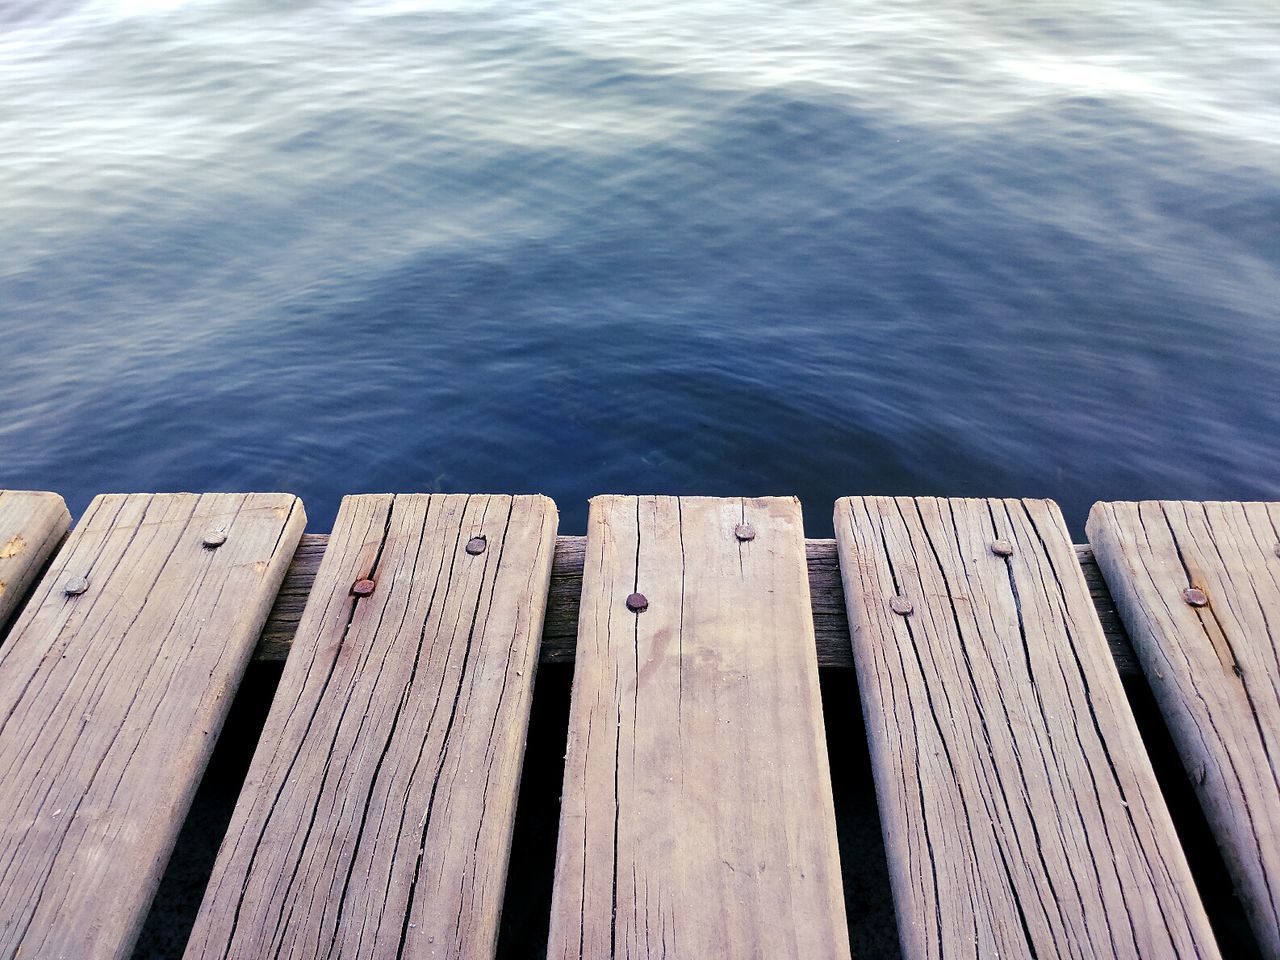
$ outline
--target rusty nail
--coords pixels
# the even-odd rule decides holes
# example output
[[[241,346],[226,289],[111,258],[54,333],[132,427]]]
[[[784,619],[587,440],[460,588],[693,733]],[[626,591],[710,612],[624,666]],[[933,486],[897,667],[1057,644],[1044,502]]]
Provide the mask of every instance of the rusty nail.
[[[904,617],[910,615],[914,609],[912,603],[906,598],[900,595],[896,595],[890,599],[890,608],[896,614]]]
[[[87,578],[83,577],[76,577],[67,581],[64,586],[64,593],[69,596],[77,596],[86,592],[89,587],[89,582]]]
[[[637,614],[645,611],[648,607],[648,600],[643,594],[637,593],[633,593],[626,598],[626,605],[629,610]]]
[[[1208,605],[1209,601],[1208,597],[1204,591],[1195,587],[1189,587],[1183,591],[1183,597],[1188,604],[1194,607],[1203,607]]]
[[[485,536],[477,536],[470,539],[466,545],[466,552],[470,555],[479,555],[485,551],[487,544]]]
[[[997,539],[990,544],[990,549],[993,554],[999,557],[1006,558],[1012,556],[1013,552],[1013,548],[1008,541],[1001,539]]]
[[[360,597],[366,597],[370,595],[374,592],[376,585],[376,581],[369,579],[361,579],[354,582],[350,591],[353,596]]]
[[[224,544],[227,538],[225,531],[218,529],[211,529],[204,534],[203,543],[206,548],[216,548]]]
[[[754,540],[756,533],[753,527],[748,523],[739,523],[735,528],[735,536],[738,541],[746,542]]]

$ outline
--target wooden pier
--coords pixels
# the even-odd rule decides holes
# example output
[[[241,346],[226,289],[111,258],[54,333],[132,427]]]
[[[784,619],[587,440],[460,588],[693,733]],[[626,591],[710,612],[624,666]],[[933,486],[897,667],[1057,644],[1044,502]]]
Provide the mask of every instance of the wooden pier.
[[[1158,781],[1126,687],[1149,691],[1168,729],[1261,957],[1280,960],[1280,503],[1098,503],[1088,520],[1089,545],[1073,545],[1052,501],[853,497],[835,503],[835,540],[806,540],[799,502],[790,498],[596,497],[585,537],[558,536],[556,506],[546,497],[406,494],[347,497],[329,535],[306,535],[303,505],[289,494],[143,494],[98,496],[75,525],[58,495],[0,491],[0,958],[129,958],[242,679],[254,659],[283,661],[283,671],[185,949],[186,958],[488,958],[496,955],[538,664],[572,664],[573,677],[548,928],[548,958],[850,958],[845,883],[861,866],[840,857],[828,750],[834,739],[866,742],[904,957],[1224,957],[1204,878],[1183,850],[1189,827]],[[853,669],[861,698],[823,708],[819,671]]]

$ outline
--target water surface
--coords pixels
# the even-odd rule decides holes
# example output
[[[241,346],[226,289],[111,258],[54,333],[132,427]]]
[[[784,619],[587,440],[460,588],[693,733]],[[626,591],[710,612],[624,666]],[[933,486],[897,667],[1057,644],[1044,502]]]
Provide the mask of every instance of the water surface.
[[[473,0],[104,0],[0,6],[0,485],[58,489],[78,512],[97,491],[284,488],[304,496],[314,529],[327,529],[342,493],[366,491],[543,491],[559,501],[564,532],[584,530],[586,498],[601,491],[800,495],[812,535],[829,533],[831,501],[846,493],[1050,496],[1059,500],[1078,534],[1090,502],[1108,497],[1280,498],[1280,14],[1274,4],[1149,1],[1015,5],[973,2]]]

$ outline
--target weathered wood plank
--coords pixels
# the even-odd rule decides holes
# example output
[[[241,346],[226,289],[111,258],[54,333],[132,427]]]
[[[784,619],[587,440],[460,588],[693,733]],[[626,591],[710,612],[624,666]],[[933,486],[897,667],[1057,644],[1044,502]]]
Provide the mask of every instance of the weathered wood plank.
[[[276,494],[98,496],[62,549],[0,652],[0,908],[0,957],[120,958],[129,954],[274,595],[306,521],[298,499]],[[202,542],[215,529],[226,539],[214,549]]]
[[[849,953],[816,665],[799,503],[793,499],[733,500],[603,497],[591,503],[548,956],[554,959],[641,956],[677,958],[847,957]],[[646,595],[649,608],[636,615],[625,603],[634,590]],[[755,539],[740,543],[733,531],[742,521],[754,526]]]
[[[904,953],[907,957],[1215,957],[1216,945],[1111,658],[1058,509],[1051,501],[852,498],[837,503],[835,522],[851,623],[853,645]]]
[[[490,957],[494,954],[557,519],[555,505],[544,497],[392,495],[345,498],[226,840],[220,853],[188,947],[186,957]],[[366,599],[352,595],[353,583],[368,578],[378,585]],[[484,538],[483,552],[468,551],[471,538]]]
[[[16,612],[19,605],[66,533],[70,523],[70,516],[62,498],[55,493],[41,492],[0,490],[0,636]]]
[[[1280,959],[1280,587],[1280,503],[1145,502],[1096,504],[1089,518],[1088,532],[1132,638],[1140,661],[1231,872],[1252,927],[1267,957]],[[1191,587],[1203,591],[1204,606],[1193,606],[1182,594]]]
[[[835,540],[813,539],[805,541],[818,662],[821,668],[852,668],[853,664]],[[559,536],[557,542],[540,651],[542,662],[573,663],[575,648],[586,537]],[[327,540],[327,535],[305,535],[261,638],[256,656],[265,660],[285,660]],[[1136,675],[1138,671],[1127,637],[1116,615],[1114,605],[1087,544],[1074,547],[1113,655],[1122,676]]]

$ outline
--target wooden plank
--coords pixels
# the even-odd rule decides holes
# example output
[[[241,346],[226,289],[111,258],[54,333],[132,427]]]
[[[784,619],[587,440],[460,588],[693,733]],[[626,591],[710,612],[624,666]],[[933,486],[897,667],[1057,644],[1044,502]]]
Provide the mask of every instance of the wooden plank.
[[[853,666],[844,596],[838,566],[836,543],[834,539],[810,539],[805,541],[818,662],[820,667],[848,669]],[[575,651],[586,538],[579,536],[558,536],[540,650],[542,663],[573,663]],[[285,660],[329,536],[323,534],[305,535],[261,637],[255,656],[263,660]],[[1076,545],[1075,550],[1118,669],[1123,676],[1136,676],[1139,672],[1126,634],[1117,616],[1105,582],[1098,571],[1089,545]]]
[[[0,652],[0,913],[0,957],[121,958],[129,955],[240,678],[306,520],[300,502],[293,496],[277,494],[98,496],[63,548]],[[213,549],[202,542],[211,531],[220,531],[226,542]]]
[[[64,537],[70,524],[70,516],[62,498],[55,493],[41,492],[0,490],[0,635],[9,623],[32,585]]]
[[[390,495],[346,497],[236,810],[188,945],[186,957],[491,957],[494,953],[557,519],[555,505],[544,497]],[[376,579],[376,589],[365,599],[351,595],[354,581]],[[484,551],[469,553],[468,542],[485,537]]]
[[[602,497],[591,503],[548,956],[552,958],[646,956],[675,958],[846,957],[849,953],[815,656],[799,503],[794,498],[746,500]],[[636,615],[625,604],[633,590],[646,595],[649,608]],[[733,531],[743,521],[754,526],[755,539],[739,543]]]
[[[835,518],[856,662],[904,955],[908,957],[1215,957],[1217,947],[1105,642],[1060,513],[1051,501],[878,498],[841,499]],[[997,556],[995,541],[1007,542],[1011,556]]]
[[[1253,930],[1266,956],[1280,959],[1280,621],[1280,503],[1194,503],[1190,502],[1098,503],[1089,517],[1088,532],[1134,642],[1140,661],[1221,848]],[[1183,595],[1190,587],[1204,592],[1205,606],[1192,606]]]

